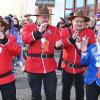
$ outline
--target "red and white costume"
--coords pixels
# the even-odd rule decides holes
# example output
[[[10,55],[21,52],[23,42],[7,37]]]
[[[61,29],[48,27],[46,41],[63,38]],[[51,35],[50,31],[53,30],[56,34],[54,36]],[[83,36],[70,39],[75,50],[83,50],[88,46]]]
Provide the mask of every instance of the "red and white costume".
[[[14,56],[18,56],[21,52],[21,48],[16,41],[16,38],[14,36],[8,35],[6,37],[8,40],[9,41],[5,44],[1,44],[0,42],[0,85],[6,84],[11,82],[15,80],[15,78],[13,74],[6,75],[7,73],[13,70],[12,61],[14,57]]]
[[[67,62],[75,65],[81,65],[80,62],[80,57],[76,49],[73,44],[70,43],[68,39],[70,35],[69,30],[68,32],[68,28],[64,28],[61,32],[60,34],[62,39],[63,39],[64,46],[63,47],[63,59],[67,61],[69,61]],[[94,33],[95,35],[94,31],[90,30],[92,29],[84,28],[83,30],[79,32],[78,37],[79,37],[79,41],[76,45],[78,44],[79,45],[82,40],[86,38],[88,38],[88,40],[90,44],[95,43],[95,38]],[[73,74],[78,73],[80,73],[84,71],[84,68],[77,69],[77,68],[70,67],[66,64],[63,62],[62,63],[62,68],[64,68],[66,72],[73,73]],[[72,36],[74,32],[72,28],[71,30],[72,34]]]
[[[28,54],[40,54],[42,57],[42,54],[47,54],[54,55],[54,50],[56,40],[57,41],[59,36],[57,28],[53,26],[49,25],[48,26],[47,30],[43,33],[42,38],[37,40],[35,38],[35,34],[32,34],[37,30],[38,30],[37,26],[33,23],[29,24],[28,24],[24,26],[23,31],[22,40],[24,43],[29,45],[30,47],[29,46]],[[57,69],[56,61],[55,61],[54,57],[49,58],[35,57],[29,57],[31,56],[27,57],[26,63],[25,66],[25,71],[31,73],[46,73],[54,71]],[[42,41],[43,38],[44,43],[46,39],[46,42],[44,46],[41,41]],[[44,48],[42,47],[43,45],[44,47]]]

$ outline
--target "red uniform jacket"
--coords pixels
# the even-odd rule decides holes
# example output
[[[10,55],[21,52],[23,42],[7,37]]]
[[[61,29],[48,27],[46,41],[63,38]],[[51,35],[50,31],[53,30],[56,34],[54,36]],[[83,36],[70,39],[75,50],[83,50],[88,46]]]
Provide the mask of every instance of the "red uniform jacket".
[[[12,61],[12,60],[14,56],[18,56],[21,52],[21,48],[16,41],[16,38],[14,36],[8,35],[10,36],[5,36],[8,38],[8,42],[5,44],[4,45],[0,44],[0,76],[1,76],[7,73],[8,72],[13,70]],[[13,74],[9,74],[11,75],[7,75],[5,76],[0,78],[0,85],[4,84],[9,83],[15,80],[15,78]]]
[[[66,28],[62,30],[60,34],[62,39],[63,39],[64,46],[63,49],[63,59],[69,62],[70,63],[77,65],[80,65],[80,57],[76,49],[73,44],[71,44],[68,40],[68,39],[70,35],[69,30],[68,32],[68,28]],[[85,28],[78,34],[79,40],[78,44],[79,43],[83,40],[83,39],[88,38],[90,44],[91,43],[95,43],[95,35],[94,31],[90,30],[92,29]],[[74,73],[80,73],[84,71],[84,68],[78,69],[72,68],[74,67],[69,67],[68,65],[63,62],[62,63],[62,68],[64,68],[66,72],[72,73],[76,74]],[[72,35],[74,32],[71,28]]]
[[[44,52],[43,48],[42,50],[42,46],[41,39],[35,41],[34,37],[33,32],[37,30],[37,26],[33,23],[32,24],[28,24],[24,26],[23,31],[22,40],[25,44],[29,44],[30,48],[29,46],[28,54],[54,54],[55,41],[56,42],[58,38],[58,31],[56,27],[50,25],[49,24],[47,29],[42,36],[43,39],[44,37],[47,41],[48,46],[47,51]],[[55,57],[49,58],[33,57],[27,57],[26,63],[25,66],[25,71],[31,73],[49,73],[47,72],[55,71],[57,68],[56,62],[54,58]]]

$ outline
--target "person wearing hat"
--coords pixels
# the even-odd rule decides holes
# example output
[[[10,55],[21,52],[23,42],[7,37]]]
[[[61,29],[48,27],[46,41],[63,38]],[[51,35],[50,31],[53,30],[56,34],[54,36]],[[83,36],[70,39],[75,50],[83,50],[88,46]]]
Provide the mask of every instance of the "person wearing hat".
[[[67,27],[65,18],[61,17],[60,16],[60,20],[57,24],[57,26],[59,30],[59,32],[62,28]]]
[[[26,61],[25,68],[25,72],[29,73],[28,74],[29,85],[32,91],[32,96],[31,100],[42,100],[41,94],[41,90],[42,82],[43,81],[45,96],[46,94],[46,100],[56,100],[56,93],[57,79],[55,71],[57,69],[57,65],[55,60],[54,57],[54,49],[57,44],[61,43],[59,39],[58,29],[55,27],[49,24],[49,20],[51,15],[54,15],[49,13],[49,9],[45,6],[43,5],[41,5],[37,7],[36,12],[33,16],[36,16],[37,18],[37,25],[34,23],[28,24],[24,26],[22,30],[23,34],[22,35],[22,39],[23,43],[29,45],[28,51],[27,49],[28,55]]]
[[[9,26],[0,15],[0,89],[2,97],[2,100],[17,100],[16,97],[16,92],[15,81],[15,77],[13,73],[12,72],[13,68],[12,64],[12,60],[14,56],[18,56],[21,52],[21,48],[16,41],[16,38],[14,36],[10,35],[6,35],[6,31],[8,30]]]
[[[66,20],[65,18],[61,17],[60,16],[60,21],[58,22],[56,27],[58,28],[59,32],[65,27],[67,27]],[[58,48],[60,55],[58,63],[58,70],[62,70],[61,66],[62,60],[62,47],[61,47],[59,48]]]
[[[91,17],[89,22],[87,22],[87,27],[95,31],[96,20],[95,19]]]
[[[63,58],[62,65],[61,65],[63,69],[62,74],[62,86],[63,84],[62,93],[62,100],[70,100],[70,96],[71,88],[74,81],[75,86],[76,100],[84,100],[84,89],[83,74],[86,68],[85,66],[84,69],[80,63],[80,54],[81,56],[80,45],[81,41],[84,40],[88,39],[88,44],[95,43],[95,38],[94,34],[96,34],[91,29],[87,28],[85,28],[85,23],[89,21],[90,19],[84,15],[83,10],[79,10],[77,11],[72,15],[74,16],[71,16],[67,19],[70,20],[72,22],[72,26],[69,28],[67,28],[67,27],[63,29],[60,33],[61,39],[62,37],[63,47]]]
[[[31,14],[25,14],[24,17],[25,18],[20,21],[21,28],[22,27],[26,24],[34,22],[33,21],[30,17],[33,15]]]
[[[82,53],[81,58],[81,64],[84,65],[88,65],[88,67],[85,74],[84,81],[86,85],[86,100],[98,100],[98,98],[100,94],[100,28],[99,26],[99,30],[97,29],[98,31],[97,31],[95,35],[96,39],[96,43],[94,44],[89,45],[89,47],[88,47],[86,42],[88,41],[82,41],[81,44],[81,49]],[[98,23],[97,22],[96,27],[99,25],[100,25],[100,23]]]
[[[66,23],[66,19],[62,17],[60,17],[60,22],[58,22],[57,26],[60,32],[63,28],[67,27],[71,27],[71,21],[69,20],[68,19]],[[58,63],[58,70],[62,70],[61,66],[63,58],[62,60],[62,47],[59,48],[60,53],[60,57]],[[69,16],[73,16],[73,12],[72,11],[69,15]]]

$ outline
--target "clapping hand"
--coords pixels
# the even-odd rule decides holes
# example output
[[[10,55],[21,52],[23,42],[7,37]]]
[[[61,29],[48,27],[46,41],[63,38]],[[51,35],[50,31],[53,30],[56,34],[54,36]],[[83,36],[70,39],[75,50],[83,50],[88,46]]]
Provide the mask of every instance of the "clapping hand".
[[[82,52],[86,52],[87,50],[87,41],[85,40],[86,41],[82,41],[80,44],[80,48]]]
[[[70,39],[68,39],[71,44],[74,44],[76,42],[77,34],[78,36],[78,31],[76,31],[76,33],[75,31],[73,35],[68,38]]]
[[[44,32],[46,30],[48,23],[44,23],[40,25],[39,30],[40,33]]]
[[[61,47],[63,44],[62,40],[58,40],[57,42],[56,40],[55,46],[57,47]]]
[[[75,31],[73,35],[72,36],[72,37],[75,41],[78,35],[79,31]]]

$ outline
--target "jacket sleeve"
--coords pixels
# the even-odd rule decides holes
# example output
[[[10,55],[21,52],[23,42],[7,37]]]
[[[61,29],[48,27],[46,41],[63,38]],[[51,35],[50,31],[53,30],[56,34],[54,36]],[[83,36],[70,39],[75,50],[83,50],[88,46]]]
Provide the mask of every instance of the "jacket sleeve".
[[[81,58],[81,64],[84,65],[89,65],[89,59],[90,61],[89,55],[90,51],[90,47],[89,45],[87,52],[83,53],[82,51]]]
[[[62,38],[63,44],[64,49],[65,48],[69,46],[70,45],[74,45],[70,43],[69,38],[69,33],[67,28],[65,28],[61,30],[63,31],[60,32],[60,37]]]
[[[1,45],[4,46],[5,49],[9,51],[10,54],[14,56],[18,56],[21,52],[21,48],[19,44],[17,43],[16,38],[15,36],[6,36],[3,40],[3,42],[1,42]]]
[[[42,33],[38,32],[37,26],[33,23],[29,24],[26,24],[22,29],[22,39],[23,43],[28,44],[32,44],[32,43],[40,38],[41,38],[41,34]]]

